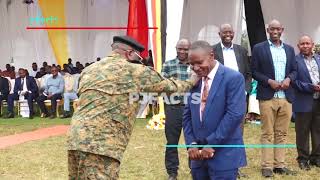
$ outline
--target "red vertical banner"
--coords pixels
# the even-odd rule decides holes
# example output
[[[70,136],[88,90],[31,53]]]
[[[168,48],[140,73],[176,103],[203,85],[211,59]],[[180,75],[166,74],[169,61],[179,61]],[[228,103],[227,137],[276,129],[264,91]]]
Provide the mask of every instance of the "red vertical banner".
[[[142,57],[144,57],[144,58],[148,56],[148,24],[147,9],[145,0],[129,0],[129,6],[127,35],[132,37],[139,41],[145,48],[145,51],[142,52]]]

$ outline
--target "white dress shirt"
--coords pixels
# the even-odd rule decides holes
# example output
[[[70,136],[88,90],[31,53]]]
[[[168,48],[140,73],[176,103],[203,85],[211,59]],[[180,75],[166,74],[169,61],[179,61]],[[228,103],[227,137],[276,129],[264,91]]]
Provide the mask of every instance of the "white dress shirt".
[[[35,77],[38,71],[31,70],[29,73],[30,76]]]
[[[207,77],[209,78],[208,81],[208,96],[209,98],[210,90],[211,86],[214,78],[217,72],[219,66],[219,62],[217,61],[215,61],[216,63],[214,67],[210,72]],[[205,82],[205,78],[203,76],[202,78],[201,93],[200,99],[201,98],[202,98],[203,91]],[[201,106],[200,104],[199,112],[200,116],[200,120],[202,120]]]
[[[225,47],[223,44],[224,43],[221,43],[222,51],[223,52],[224,66],[225,66],[232,69],[236,71],[240,71],[239,70],[235,54],[233,46],[233,43],[230,48]]]

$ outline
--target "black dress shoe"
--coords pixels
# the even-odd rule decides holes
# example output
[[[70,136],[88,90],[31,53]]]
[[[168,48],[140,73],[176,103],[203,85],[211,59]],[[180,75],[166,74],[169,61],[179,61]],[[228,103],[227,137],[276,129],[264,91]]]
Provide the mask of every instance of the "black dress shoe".
[[[243,178],[248,178],[248,175],[247,175],[243,173],[239,170],[238,169],[237,177],[238,179]]]
[[[65,112],[61,118],[70,118],[71,116],[72,115],[68,112]]]
[[[311,167],[312,166],[320,167],[320,160],[311,160],[310,163]]]
[[[170,174],[168,180],[177,180],[177,175],[176,174],[172,174],[171,176]]]
[[[8,113],[6,117],[7,118],[14,118],[14,114],[12,113]]]
[[[275,174],[286,175],[293,175],[293,176],[297,175],[297,172],[287,169],[289,168],[283,167],[285,168],[274,168],[273,171]]]
[[[57,117],[53,114],[51,114],[49,118],[52,119],[56,118]]]
[[[43,113],[42,117],[44,118],[48,118],[50,115],[47,113]]]
[[[307,162],[298,162],[299,167],[302,171],[303,170],[309,171],[311,169],[309,163]]]
[[[273,173],[271,169],[263,169],[261,170],[262,176],[266,178],[273,177]]]

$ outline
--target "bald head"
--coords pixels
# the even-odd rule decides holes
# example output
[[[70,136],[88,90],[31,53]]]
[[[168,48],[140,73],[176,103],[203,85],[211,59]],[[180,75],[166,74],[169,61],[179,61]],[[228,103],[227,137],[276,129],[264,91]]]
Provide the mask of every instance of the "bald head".
[[[280,22],[279,21],[274,19],[275,20],[270,21],[270,23],[268,25],[267,31],[269,35],[270,40],[274,45],[279,46],[280,46],[281,42],[280,38],[284,30],[284,29]]]
[[[301,37],[300,38],[298,43],[307,41],[313,43],[313,41],[311,37],[307,35],[305,35]]]
[[[191,44],[189,40],[187,39],[180,39],[177,43],[177,45],[175,46],[182,45],[186,45],[190,46]]]
[[[51,69],[51,73],[55,79],[56,76],[57,77],[59,70],[56,66],[52,66]]]
[[[231,24],[222,24],[220,27],[219,35],[222,43],[225,47],[231,47],[233,38],[234,38],[234,33],[233,28]]]
[[[188,52],[191,45],[190,41],[186,39],[180,39],[177,43],[176,47],[177,55],[178,59],[183,63],[187,63],[188,59]]]
[[[225,23],[227,24],[224,24],[220,25],[220,27],[219,31],[221,32],[225,29],[228,29],[233,31],[233,28],[231,24]]]
[[[297,45],[300,51],[300,53],[307,57],[311,57],[313,53],[312,52],[313,46],[314,48],[314,43],[311,37],[306,35],[302,36],[299,40],[299,41]]]
[[[274,26],[278,27],[282,27],[282,24],[280,23],[281,22],[275,19],[274,19],[272,20],[268,23],[268,26],[269,28]]]

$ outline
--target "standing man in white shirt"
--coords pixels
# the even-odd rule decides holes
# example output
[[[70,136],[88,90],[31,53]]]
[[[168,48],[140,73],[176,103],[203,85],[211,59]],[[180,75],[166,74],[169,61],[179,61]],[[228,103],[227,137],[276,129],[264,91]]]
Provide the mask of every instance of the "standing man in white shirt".
[[[218,43],[213,46],[215,57],[220,63],[227,67],[237,71],[241,73],[244,76],[245,80],[245,89],[247,94],[250,93],[251,89],[251,84],[252,76],[250,68],[248,53],[248,51],[240,45],[232,43],[232,41],[234,37],[234,32],[232,26],[229,24],[222,24],[220,27],[219,35],[222,41]]]
[[[233,27],[229,24],[222,24],[220,27],[219,35],[221,39],[221,42],[213,46],[214,53],[215,57],[219,62],[225,66],[241,73],[243,76],[245,80],[245,87],[246,95],[248,95],[251,91],[251,86],[252,76],[249,63],[248,51],[244,48],[238,44],[234,44],[232,41],[234,37],[234,32]],[[247,176],[238,171],[239,172],[238,176],[243,177]],[[242,130],[242,134],[243,133],[243,129],[244,119],[241,126]]]

